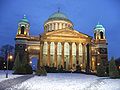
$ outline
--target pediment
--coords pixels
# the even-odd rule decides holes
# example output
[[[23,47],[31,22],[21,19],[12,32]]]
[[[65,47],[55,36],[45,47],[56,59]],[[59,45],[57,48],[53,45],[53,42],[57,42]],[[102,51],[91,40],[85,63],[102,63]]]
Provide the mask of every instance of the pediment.
[[[75,30],[70,29],[66,28],[64,29],[62,29],[58,30],[45,33],[45,36],[50,37],[70,37],[73,38],[71,37],[82,38],[86,38],[91,37],[87,35],[82,33]]]

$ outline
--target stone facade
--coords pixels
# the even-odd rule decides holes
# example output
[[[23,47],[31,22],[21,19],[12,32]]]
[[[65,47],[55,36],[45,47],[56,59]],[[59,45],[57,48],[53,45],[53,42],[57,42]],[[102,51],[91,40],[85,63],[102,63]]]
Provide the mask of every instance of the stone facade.
[[[16,40],[15,49],[15,53],[23,51],[28,52],[30,60],[31,60],[32,57],[37,57],[38,59],[38,67],[41,66],[46,66],[60,68],[61,66],[66,70],[76,70],[76,66],[78,65],[80,66],[82,71],[89,71],[96,72],[96,66],[100,64],[100,60],[104,60],[106,64],[108,60],[107,47],[107,43],[105,35],[105,29],[102,25],[98,24],[96,26],[94,29],[94,38],[86,34],[79,32],[76,30],[74,30],[73,24],[64,14],[60,12],[55,12],[57,13],[52,14],[44,24],[44,30],[43,34],[36,36],[31,36],[29,33],[30,28],[30,24],[26,18],[26,16],[21,20],[20,21],[18,25],[18,31],[16,35],[15,42]]]

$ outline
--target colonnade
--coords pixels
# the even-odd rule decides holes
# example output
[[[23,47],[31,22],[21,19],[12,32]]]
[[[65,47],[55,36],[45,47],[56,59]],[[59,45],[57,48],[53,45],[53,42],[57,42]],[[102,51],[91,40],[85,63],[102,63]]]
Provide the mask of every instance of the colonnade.
[[[79,65],[81,66],[81,68],[85,69],[87,61],[87,57],[86,59],[87,53],[87,52],[86,48],[87,50],[86,45],[88,44],[82,43],[76,43],[78,42],[75,43],[76,47],[76,65],[74,66]],[[61,63],[62,67],[65,67],[65,51],[64,53],[65,49],[65,43],[68,43],[69,45],[69,66],[71,69],[74,68],[73,65],[74,64],[73,61],[73,54],[72,56],[73,49],[72,44],[74,43],[70,42],[60,42],[59,43],[61,43]],[[58,67],[58,56],[57,58],[58,55],[58,42],[56,42],[54,42],[54,48],[53,46],[54,50],[54,61],[53,59],[54,63],[54,67]],[[46,57],[46,65],[49,66],[50,66],[51,61],[50,58],[51,54],[50,53],[51,48],[50,50],[51,47],[50,46],[51,42],[47,42],[46,41],[47,45],[47,49],[46,52],[47,50]],[[42,63],[44,62],[43,59],[43,50],[44,44],[45,42],[42,42],[41,41],[40,48],[40,60],[41,66],[45,64]],[[79,44],[83,45],[82,46],[82,60],[81,64],[80,62],[79,52],[80,54],[79,50],[80,50]]]
[[[52,23],[46,24],[44,27],[44,29],[47,33],[47,31],[51,31],[65,28],[70,27],[68,28],[72,27],[72,25],[68,23],[63,22],[65,23],[61,22],[55,22],[57,23]]]

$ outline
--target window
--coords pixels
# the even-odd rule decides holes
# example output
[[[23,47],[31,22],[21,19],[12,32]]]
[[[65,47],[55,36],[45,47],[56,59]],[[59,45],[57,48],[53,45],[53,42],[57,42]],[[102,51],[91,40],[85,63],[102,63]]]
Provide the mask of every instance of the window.
[[[96,40],[96,33],[94,33],[94,37]]]
[[[24,34],[24,31],[25,27],[23,25],[21,28],[21,34]]]
[[[103,39],[103,32],[101,30],[100,35],[101,39]]]

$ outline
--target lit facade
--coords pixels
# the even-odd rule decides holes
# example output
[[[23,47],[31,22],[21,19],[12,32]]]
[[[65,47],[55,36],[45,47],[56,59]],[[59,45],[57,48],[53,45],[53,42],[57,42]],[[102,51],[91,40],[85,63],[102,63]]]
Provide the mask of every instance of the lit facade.
[[[105,33],[105,29],[102,25],[98,24],[94,29],[94,38],[86,34],[79,32],[76,30],[74,30],[74,26],[72,22],[62,13],[58,11],[58,12],[53,13],[44,24],[44,30],[43,34],[37,36],[33,36],[29,34],[30,32],[30,24],[26,18],[26,15],[18,24],[18,29],[15,40],[16,41],[15,48],[15,53],[19,53],[22,59],[22,55],[24,55],[24,52],[27,52],[29,56],[29,60],[28,63],[33,57],[37,57],[38,59],[38,67],[42,66],[46,66],[59,68],[63,67],[66,70],[76,70],[76,66],[80,66],[82,71],[89,71],[96,72],[96,66],[100,64],[100,60],[104,60],[106,64],[108,60],[107,47],[107,43]]]

